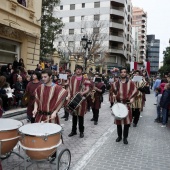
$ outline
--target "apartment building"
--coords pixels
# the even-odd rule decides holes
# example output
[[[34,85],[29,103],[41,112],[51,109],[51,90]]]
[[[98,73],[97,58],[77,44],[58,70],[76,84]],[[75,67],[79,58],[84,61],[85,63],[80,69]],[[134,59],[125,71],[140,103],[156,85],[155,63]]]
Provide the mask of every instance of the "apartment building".
[[[135,43],[138,45],[136,48],[136,49],[138,52],[138,54],[136,56],[136,61],[139,62],[144,62],[142,61],[146,60],[146,47],[147,35],[146,37],[147,33],[147,13],[142,9],[137,7],[133,7],[133,12],[132,27],[136,28],[134,30],[134,31],[138,30],[138,33],[136,32],[135,36],[139,36],[134,38],[140,42]]]
[[[155,39],[155,35],[147,35],[147,59],[150,63],[150,70],[151,74],[156,74],[158,72],[159,68],[159,62],[160,46],[160,41],[159,39]]]
[[[35,1],[31,0],[27,0],[23,3],[17,3],[20,1],[14,0],[1,0],[0,7],[0,14],[1,18],[0,19],[0,65],[3,65],[9,63],[13,63],[13,62],[16,56],[18,59],[23,58],[26,68],[30,70],[34,70],[36,66],[39,62],[40,42],[40,37],[41,21],[39,20],[41,16],[41,12],[42,0]]]
[[[55,47],[63,51],[69,55],[71,50],[72,55],[76,55],[77,51],[83,51],[81,44],[81,39],[84,35],[89,37],[88,39],[92,40],[92,44],[95,43],[99,48],[95,52],[91,50],[90,55],[94,56],[95,64],[101,64],[96,56],[104,59],[103,62],[107,65],[107,69],[111,69],[114,67],[121,67],[126,65],[126,62],[131,60],[132,52],[132,26],[131,28],[132,20],[132,6],[130,0],[66,0],[61,0],[60,6],[56,7],[54,15],[62,20],[65,26],[61,31],[61,33],[57,38],[55,43]],[[94,39],[95,35],[97,35],[95,40]]]

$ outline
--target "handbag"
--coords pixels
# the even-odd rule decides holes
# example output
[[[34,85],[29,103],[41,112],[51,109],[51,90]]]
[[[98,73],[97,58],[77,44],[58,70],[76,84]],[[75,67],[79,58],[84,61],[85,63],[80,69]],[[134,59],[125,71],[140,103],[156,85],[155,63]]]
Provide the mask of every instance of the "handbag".
[[[30,101],[30,94],[27,92],[25,92],[22,98],[21,102],[23,106],[27,106]]]

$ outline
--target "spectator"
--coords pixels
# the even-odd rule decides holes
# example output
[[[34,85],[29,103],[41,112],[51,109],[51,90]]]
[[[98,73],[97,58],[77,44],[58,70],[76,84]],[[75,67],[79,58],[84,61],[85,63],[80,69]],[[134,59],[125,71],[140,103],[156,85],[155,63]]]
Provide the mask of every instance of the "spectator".
[[[40,72],[42,71],[42,68],[40,64],[37,64],[37,68],[34,70]]]
[[[155,81],[154,85],[155,86],[153,87],[155,92],[156,88],[160,86],[161,82],[160,76],[157,76]]]
[[[157,98],[157,119],[156,117],[155,122],[160,123],[161,121],[161,112],[160,101],[162,96],[161,92],[161,88],[159,87],[158,86],[155,90]]]
[[[161,83],[159,87],[161,88],[161,95],[163,93],[166,82],[167,84],[168,82],[166,78],[163,78],[161,81]]]
[[[20,70],[21,67],[25,68],[24,62],[22,58],[20,58],[19,61],[18,66]]]
[[[27,80],[26,79],[27,73],[25,68],[24,67],[20,67],[20,76],[21,76],[23,81]]]
[[[8,110],[9,106],[8,105],[8,96],[7,96],[5,88],[9,87],[8,86],[7,82],[6,81],[6,77],[4,76],[0,76],[0,98],[2,99],[3,103],[3,108],[5,111]]]
[[[168,110],[170,102],[170,83],[167,83],[164,88],[164,89],[160,102],[160,106],[162,109],[162,119],[163,117],[162,122],[162,126],[160,127],[166,127],[167,122],[168,118]]]
[[[13,63],[13,68],[14,70],[18,69],[19,64],[18,59],[16,56],[15,59]]]
[[[51,70],[53,70],[57,71],[58,65],[58,63],[56,63],[56,64],[51,66]]]
[[[45,69],[45,65],[44,61],[40,61],[41,68],[44,69]]]
[[[2,109],[3,105],[3,102],[1,98],[0,99],[0,119],[2,117],[3,113],[3,107]],[[1,170],[1,165],[0,168]]]
[[[15,90],[15,94],[17,105],[17,106],[21,106],[21,102],[23,95],[25,91],[25,89],[23,81],[21,76],[19,75],[18,74],[17,81],[14,86]]]

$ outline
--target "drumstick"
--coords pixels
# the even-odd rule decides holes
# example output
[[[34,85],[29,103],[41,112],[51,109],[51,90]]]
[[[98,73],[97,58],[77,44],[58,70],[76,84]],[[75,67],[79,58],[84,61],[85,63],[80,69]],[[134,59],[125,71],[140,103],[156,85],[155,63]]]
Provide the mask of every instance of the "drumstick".
[[[50,118],[48,119],[44,120],[46,121],[41,121],[41,123],[47,122],[48,121],[54,118]]]

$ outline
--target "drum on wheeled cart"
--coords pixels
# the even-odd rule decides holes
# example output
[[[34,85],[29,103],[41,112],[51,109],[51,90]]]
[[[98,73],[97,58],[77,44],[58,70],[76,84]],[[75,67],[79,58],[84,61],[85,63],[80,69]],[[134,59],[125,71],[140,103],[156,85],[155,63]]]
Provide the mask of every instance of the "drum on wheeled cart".
[[[23,150],[24,150],[26,155],[28,156],[30,160],[35,161],[39,161],[50,160],[52,155],[56,152],[57,154],[57,148],[62,142],[61,137],[61,133],[62,129],[59,125],[51,123],[36,123],[32,124],[28,124],[23,126],[19,128],[20,140],[19,144]],[[71,160],[71,154],[69,150],[70,149],[65,149],[59,153],[59,155],[55,154],[57,155],[56,164],[56,169],[59,170],[61,166],[65,165],[65,170],[69,169]],[[26,161],[24,158],[25,166],[25,170],[26,168]],[[66,157],[66,160],[63,160],[63,157]]]

